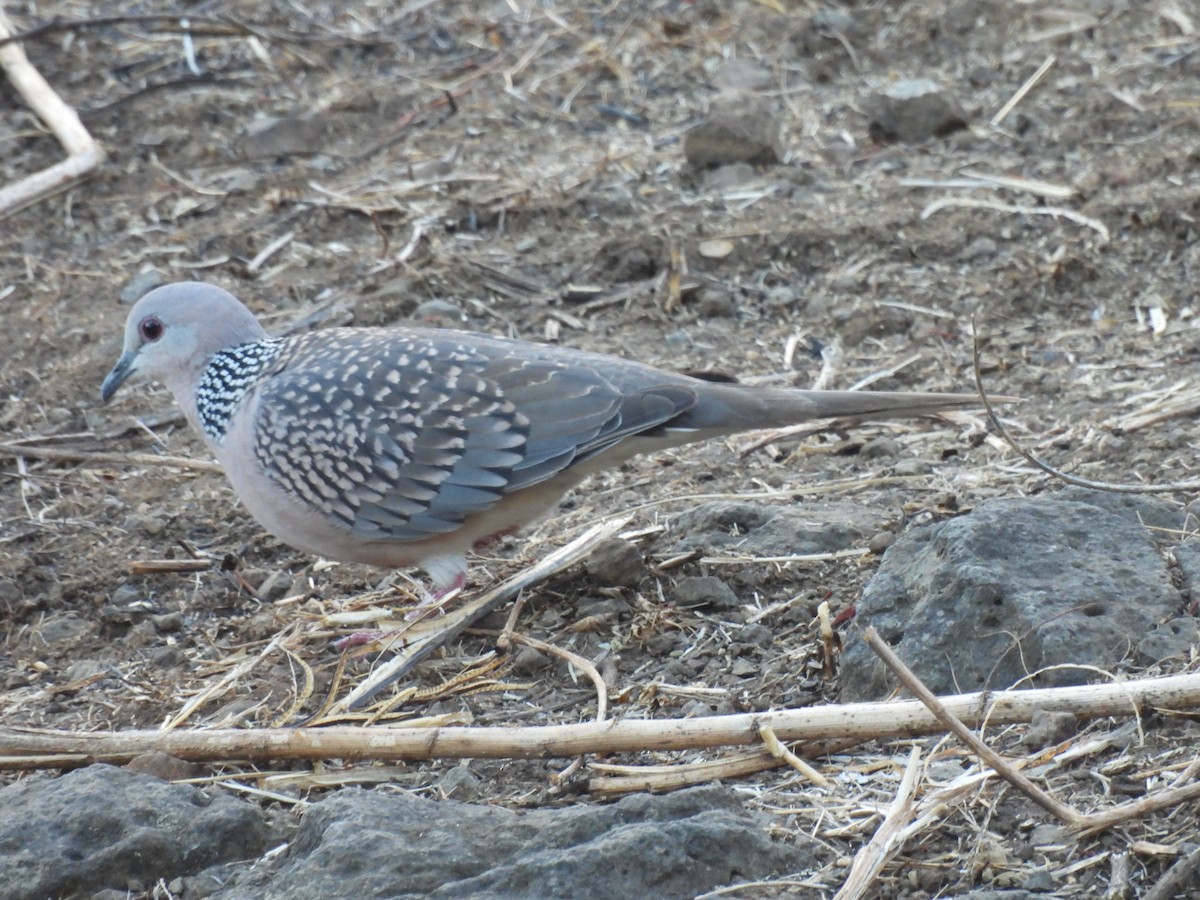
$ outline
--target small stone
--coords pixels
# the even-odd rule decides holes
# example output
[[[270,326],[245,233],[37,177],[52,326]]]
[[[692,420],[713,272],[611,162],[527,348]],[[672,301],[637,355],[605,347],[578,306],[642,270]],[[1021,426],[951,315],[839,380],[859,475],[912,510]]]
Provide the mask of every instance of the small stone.
[[[177,781],[194,777],[198,774],[198,766],[158,750],[152,750],[137,755],[124,766],[126,770],[152,776],[165,781]]]
[[[686,608],[711,607],[718,609],[733,609],[740,606],[741,602],[736,593],[722,580],[714,576],[692,576],[680,580],[671,592],[671,598],[678,606]]]
[[[737,312],[737,305],[730,292],[714,287],[707,287],[700,290],[693,304],[696,314],[702,318],[733,318]]]
[[[514,654],[512,662],[512,673],[519,676],[532,675],[545,670],[553,666],[554,660],[548,655],[536,649],[529,647],[522,647]]]
[[[732,254],[735,248],[733,242],[722,239],[705,240],[699,244],[697,250],[700,256],[711,259],[723,259]]]
[[[148,659],[152,666],[157,669],[168,669],[181,667],[185,664],[186,658],[182,651],[176,646],[163,646],[150,651]]]
[[[1055,886],[1054,879],[1051,873],[1045,869],[1037,869],[1028,874],[1023,880],[1021,887],[1027,891],[1039,893],[1048,893],[1053,891]]]
[[[292,578],[290,574],[281,570],[276,570],[268,575],[259,585],[257,589],[258,596],[265,602],[273,602],[288,597],[292,582]]]
[[[89,623],[83,619],[71,614],[63,614],[49,618],[43,622],[36,633],[41,642],[49,645],[53,645],[76,640],[90,629]]]
[[[99,661],[91,659],[80,659],[72,663],[63,673],[66,680],[72,682],[91,678],[105,672],[108,667]]]
[[[158,633],[176,633],[182,630],[183,626],[183,620],[182,615],[176,612],[172,612],[159,615],[151,615],[150,621]]]
[[[735,660],[730,670],[733,677],[746,677],[758,674],[760,670],[759,666],[753,662],[743,658]]]
[[[586,563],[586,571],[595,581],[608,585],[630,587],[636,586],[649,573],[640,551],[630,542],[619,539],[611,539],[600,544],[589,557]]]
[[[123,521],[123,529],[128,532],[140,531],[147,536],[154,537],[161,535],[165,528],[165,524],[162,519],[152,515],[132,514]]]
[[[446,772],[438,782],[438,787],[444,798],[467,801],[475,799],[479,793],[479,786],[483,778],[465,765],[458,765]]]
[[[577,614],[579,618],[590,618],[594,617],[615,618],[629,610],[629,604],[618,597],[589,597],[580,601],[577,608]]]
[[[733,163],[708,170],[704,173],[702,181],[704,191],[712,193],[722,193],[735,190],[758,180],[760,176],[753,166],[746,163]]]
[[[1040,749],[1055,745],[1077,733],[1079,726],[1077,718],[1071,713],[1037,709],[1032,714],[1030,723],[1021,740],[1023,745],[1032,749]]]
[[[871,553],[875,555],[881,555],[896,542],[896,535],[892,532],[885,532],[879,532],[872,536],[868,542],[868,548]]]
[[[943,91],[937,83],[927,79],[910,79],[897,82],[881,93],[873,96],[864,104],[869,116],[868,131],[871,138],[881,143],[920,143],[934,137],[943,137],[968,126],[967,116],[955,98]]]
[[[713,83],[720,91],[761,91],[770,89],[775,81],[769,69],[758,63],[743,59],[731,59],[723,62],[717,69],[713,76]]]
[[[864,444],[858,454],[864,458],[873,459],[898,456],[902,451],[902,445],[893,438],[882,436],[871,440]]]
[[[924,475],[930,473],[933,468],[933,463],[928,460],[916,458],[909,458],[897,461],[892,467],[893,474],[900,477],[909,476]]]
[[[695,169],[709,169],[733,163],[745,163],[753,165],[770,165],[782,162],[784,155],[782,144],[780,123],[768,106],[756,98],[742,94],[723,96],[714,101],[707,119],[688,132],[684,139],[684,155],[689,165]]]
[[[125,606],[141,602],[146,600],[146,593],[140,586],[129,583],[123,583],[114,589],[109,597],[111,606]]]
[[[145,294],[165,283],[165,277],[155,269],[148,269],[133,276],[119,291],[119,301],[124,304],[133,304]]]

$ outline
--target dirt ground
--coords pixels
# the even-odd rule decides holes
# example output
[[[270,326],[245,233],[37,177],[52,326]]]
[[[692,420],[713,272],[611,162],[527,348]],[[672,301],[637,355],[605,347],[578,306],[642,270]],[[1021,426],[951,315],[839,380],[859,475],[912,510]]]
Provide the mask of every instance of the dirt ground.
[[[0,223],[0,430],[4,438],[88,453],[138,453],[205,458],[162,387],[139,383],[102,408],[98,385],[116,357],[136,274],[214,281],[242,297],[272,329],[421,320],[624,354],[671,369],[717,371],[761,383],[971,391],[971,321],[978,327],[988,390],[1028,398],[1007,417],[1032,450],[1085,475],[1123,481],[1180,479],[1195,468],[1191,416],[1200,339],[1194,325],[1200,264],[1200,16],[1190,2],[859,2],[838,9],[776,2],[315,3],[250,2],[193,7],[190,40],[170,18],[48,29],[26,51],[110,154],[97,176]],[[319,562],[277,542],[246,516],[220,474],[138,463],[44,461],[8,451],[0,463],[0,723],[76,729],[156,728],[281,634],[295,659],[275,651],[189,714],[188,726],[270,725],[293,713],[305,662],[317,678],[302,711],[319,709],[338,661],[323,615],[401,601],[377,570]],[[552,518],[473,565],[474,588],[517,570],[601,518],[631,507],[651,574],[636,587],[614,587],[575,569],[536,590],[517,627],[600,663],[619,717],[676,716],[802,706],[834,697],[835,685],[821,677],[813,616],[820,601],[848,610],[877,558],[798,564],[659,564],[676,556],[670,520],[705,497],[783,491],[782,503],[804,503],[803,486],[914,473],[906,482],[843,488],[836,496],[886,514],[886,532],[962,511],[987,498],[1041,492],[1051,486],[970,416],[935,423],[871,424],[739,454],[744,438],[642,458],[586,482]],[[1137,885],[1151,884],[1175,859],[1144,848],[1194,839],[1194,809],[1175,810],[1100,836],[1035,851],[1029,833],[1049,817],[988,782],[911,840],[880,876],[878,896],[931,896],[978,887],[1020,887],[1034,866],[1051,869],[1058,896],[1095,896],[1124,858]],[[817,764],[854,782],[816,800],[795,772],[775,769],[736,783],[776,820],[778,834],[815,833],[829,855],[794,895],[833,892],[894,792],[908,742],[859,747]],[[461,689],[446,685],[492,648],[494,634],[461,638],[407,682],[429,691],[402,714],[468,716],[475,724],[576,722],[595,716],[595,691],[558,660],[529,653]],[[782,163],[701,173],[684,161],[683,138],[729,85],[752,93],[781,127]],[[1084,810],[1105,804],[1114,780],[1135,785],[1188,758],[1184,726],[1158,719],[1140,741],[1115,742],[1051,783]],[[906,78],[931,78],[962,104],[971,127],[917,144],[879,144],[867,134],[872,95]],[[733,644],[716,616],[670,602],[678,578],[716,574],[754,608],[781,607],[763,620],[772,637],[760,648]],[[0,82],[0,183],[54,163],[61,151],[5,83]],[[550,779],[567,761],[476,763],[482,799],[509,804],[568,802]],[[122,4],[5,4],[16,25],[119,14]],[[228,561],[238,571],[131,576],[131,561],[196,556]],[[407,766],[396,780],[417,790],[437,784],[453,761]],[[655,764],[711,754],[639,754],[615,761]],[[899,442],[892,456],[856,452],[880,435]],[[248,29],[209,21],[226,10]],[[949,742],[934,753],[962,760]],[[1018,732],[991,735],[1002,749]]]

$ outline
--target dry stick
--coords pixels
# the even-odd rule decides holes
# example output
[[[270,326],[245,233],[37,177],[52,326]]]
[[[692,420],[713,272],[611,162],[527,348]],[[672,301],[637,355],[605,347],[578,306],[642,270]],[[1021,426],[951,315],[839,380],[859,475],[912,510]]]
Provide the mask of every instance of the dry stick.
[[[82,733],[0,728],[0,768],[31,768],[31,755],[80,754],[92,760],[121,763],[152,749],[190,760],[319,758],[370,759],[508,758],[566,758],[582,754],[685,750],[761,743],[760,729],[767,724],[782,741],[857,741],[943,732],[943,724],[919,701],[862,703],[735,715],[663,720],[625,719],[552,726],[375,728],[345,726],[303,729],[214,729],[202,731],[139,731]],[[1200,672],[1119,683],[959,695],[941,698],[941,705],[959,720],[975,726],[986,721],[994,726],[1028,722],[1037,709],[1093,718],[1128,714],[1131,706],[1190,711],[1200,707]],[[1173,793],[1175,800],[1200,792],[1199,781]]]
[[[918,697],[941,722],[989,766],[1028,797],[1071,826],[1086,834],[1102,831],[1127,820],[1177,805],[1200,796],[1200,781],[1181,787],[1169,788],[1098,813],[1084,814],[1050,796],[979,739],[912,673],[879,636],[873,627],[868,627],[864,636],[872,648],[912,693]]]
[[[984,762],[1025,795],[1063,821],[1075,827],[1081,827],[1085,819],[1084,815],[1049,795],[976,736],[971,730],[952,714],[882,639],[874,627],[869,625],[863,636],[867,643],[910,692],[920,700],[940,722]]]
[[[917,775],[920,769],[920,749],[914,746],[911,751],[910,758],[895,797],[882,822],[869,842],[861,848],[855,856],[846,880],[835,895],[833,900],[857,900],[867,894],[886,862],[900,849],[902,833],[915,816],[914,798],[917,786]]]
[[[396,648],[395,656],[379,666],[368,678],[331,709],[332,714],[353,710],[409,671],[420,659],[459,634],[471,623],[502,603],[516,596],[525,588],[537,584],[581,560],[602,541],[613,536],[627,526],[632,516],[618,516],[602,522],[522,572],[479,596],[455,606],[438,619],[411,622],[390,638],[389,645]]]
[[[634,792],[667,791],[734,778],[740,778],[782,766],[784,762],[763,749],[751,752],[681,764],[637,766],[623,766],[591,762],[588,770],[596,776],[588,781],[587,788],[590,793],[600,796],[609,796]]]
[[[1165,900],[1184,895],[1185,890],[1195,885],[1197,873],[1200,872],[1200,849],[1196,849],[1172,865],[1153,887],[1143,895],[1143,900]]]
[[[1200,489],[1200,481],[1192,481],[1146,484],[1139,485],[1096,481],[1069,474],[1058,469],[1045,462],[1023,447],[1009,431],[997,415],[983,385],[978,337],[978,330],[974,328],[975,334],[973,342],[973,369],[976,388],[991,424],[1012,449],[1028,462],[1054,478],[1077,486],[1109,492],[1135,494],[1196,491]]]
[[[602,722],[606,720],[608,703],[608,687],[602,676],[591,661],[571,651],[528,636],[506,631],[500,638],[506,643],[514,642],[526,645],[536,650],[560,657],[586,674],[592,682],[597,692],[597,703],[596,722]],[[565,769],[554,776],[554,780],[561,783],[575,774],[584,764],[584,756],[580,755]],[[499,640],[498,645],[503,646]]]
[[[222,472],[221,467],[215,462],[172,456],[160,456],[151,454],[100,452],[31,446],[13,443],[0,443],[0,457],[25,458],[64,462],[75,462],[94,466],[121,465],[164,466],[188,469],[201,472]]]
[[[65,160],[0,189],[0,217],[68,188],[103,163],[105,154],[85,128],[76,112],[64,103],[28,59],[20,44],[11,43],[0,46],[0,66],[17,92],[54,134],[68,154]],[[16,30],[0,8],[0,40],[13,36]]]
[[[1056,56],[1050,55],[1039,67],[1018,89],[1013,95],[992,118],[990,124],[996,128],[1023,99],[1041,79],[1056,61]]]
[[[1106,244],[1110,239],[1110,232],[1106,225],[1098,219],[1085,216],[1072,210],[1061,207],[1041,206],[1030,206],[1002,203],[997,201],[953,197],[935,201],[927,205],[920,214],[919,219],[924,220],[944,208],[961,208],[986,209],[1023,215],[1048,215],[1068,220],[1095,230]]]
[[[165,559],[163,560],[139,560],[131,561],[128,565],[128,574],[137,575],[173,574],[180,573],[185,574],[206,571],[214,566],[217,561],[213,559],[198,559],[176,560]]]
[[[827,779],[805,761],[784,746],[770,726],[764,724],[759,730],[765,746],[772,757],[790,766],[814,784],[827,788],[831,784]]]

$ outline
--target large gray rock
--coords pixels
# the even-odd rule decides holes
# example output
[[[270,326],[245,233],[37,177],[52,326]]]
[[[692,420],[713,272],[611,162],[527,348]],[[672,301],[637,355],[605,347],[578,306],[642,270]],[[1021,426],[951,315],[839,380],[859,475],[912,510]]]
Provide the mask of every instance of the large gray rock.
[[[1073,492],[1074,499],[1048,498],[991,501],[959,518],[911,531],[890,548],[863,593],[856,620],[859,626],[873,625],[931,690],[942,694],[1008,687],[1039,668],[1057,665],[1069,666],[1040,675],[1033,684],[1045,686],[1083,683],[1091,674],[1071,665],[1110,668],[1137,654],[1138,645],[1161,622],[1179,614],[1184,600],[1173,585],[1168,567],[1142,521],[1181,526],[1183,511],[1161,501]],[[863,640],[851,639],[842,658],[841,692],[844,700],[875,699],[888,694],[895,682]]]
[[[8,900],[29,900],[91,894],[106,888],[125,891],[136,885],[151,886],[159,879],[170,880],[225,861],[254,858],[267,846],[269,830],[257,808],[217,790],[205,791],[191,785],[173,785],[159,779],[106,765],[96,765],[54,778],[35,777],[0,789],[0,896]]]
[[[790,844],[772,842],[759,819],[745,811],[733,793],[723,788],[705,787],[662,796],[636,795],[610,805],[516,812],[498,807],[429,800],[407,794],[345,790],[309,809],[287,857],[274,872],[257,867],[213,897],[229,900],[251,896],[265,900],[305,900],[330,897],[447,898],[571,898],[691,897],[725,883],[803,869],[816,863],[811,853]]]

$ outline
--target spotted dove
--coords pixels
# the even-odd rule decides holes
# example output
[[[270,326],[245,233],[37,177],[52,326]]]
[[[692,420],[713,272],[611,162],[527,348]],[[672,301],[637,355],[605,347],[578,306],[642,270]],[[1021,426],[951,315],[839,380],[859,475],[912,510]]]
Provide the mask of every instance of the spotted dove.
[[[588,474],[639,454],[722,435],[838,416],[914,416],[978,403],[972,394],[818,391],[755,387],[702,380],[611,356],[460,331],[416,328],[341,328],[271,339],[249,310],[231,294],[213,285],[191,282],[165,285],[146,294],[129,312],[122,354],[100,388],[104,402],[135,372],[165,384],[222,467],[247,509],[267,530],[297,548],[326,558],[385,566],[418,566],[430,575],[439,595],[464,584],[468,551],[491,537],[514,531],[554,508],[564,493]]]

